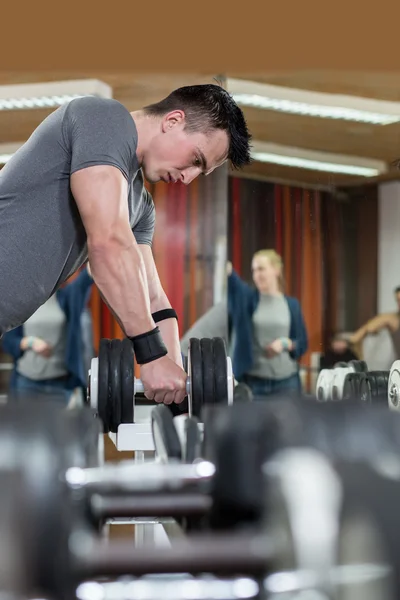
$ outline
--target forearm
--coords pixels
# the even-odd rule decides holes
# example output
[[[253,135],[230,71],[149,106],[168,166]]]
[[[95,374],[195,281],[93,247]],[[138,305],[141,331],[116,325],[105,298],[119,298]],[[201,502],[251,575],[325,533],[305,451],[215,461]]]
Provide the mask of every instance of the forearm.
[[[32,347],[33,340],[36,339],[32,336],[25,336],[21,338],[19,347],[21,351],[25,351],[29,348]]]
[[[95,283],[106,302],[116,317],[126,335],[132,337],[150,331],[156,326],[151,316],[151,309],[148,291],[146,271],[142,256],[133,239],[120,240],[116,239],[106,244],[88,245],[88,251],[91,273]]]
[[[368,332],[368,323],[358,329],[355,333],[350,336],[349,341],[352,344],[357,344],[361,342],[364,339]]]
[[[168,356],[177,364],[181,367],[183,367],[180,343],[178,323],[176,318],[168,318],[156,323],[160,330],[164,342],[168,350]],[[151,312],[154,313],[161,310],[171,308],[171,305],[165,293],[161,293],[156,297],[151,300]]]

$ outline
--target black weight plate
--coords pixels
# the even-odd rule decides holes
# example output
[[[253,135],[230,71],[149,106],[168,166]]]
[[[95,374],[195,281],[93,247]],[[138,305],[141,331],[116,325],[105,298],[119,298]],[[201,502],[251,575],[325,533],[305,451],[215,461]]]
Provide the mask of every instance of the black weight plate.
[[[270,457],[278,446],[278,433],[274,421],[263,407],[264,403],[251,402],[251,404],[239,402],[231,406],[225,405],[206,405],[203,410],[204,436],[202,452],[203,458],[212,462],[216,468],[216,476],[212,484],[213,505],[209,517],[209,528],[216,530],[233,530],[245,525],[252,525],[261,518],[264,510],[263,477],[262,467],[266,457]]]
[[[102,420],[104,433],[108,433],[110,430],[110,416],[108,411],[109,407],[108,397],[109,391],[109,359],[108,355],[109,349],[109,340],[105,338],[100,339],[98,361],[98,413],[101,420]]]
[[[233,526],[237,523],[260,518],[264,509],[262,491],[262,465],[278,451],[285,448],[312,447],[322,452],[332,461],[372,461],[398,453],[400,445],[400,417],[392,414],[383,406],[367,406],[361,411],[358,403],[318,403],[312,398],[305,396],[300,399],[292,400],[280,398],[261,403],[255,402],[248,404],[238,403],[231,406],[205,406],[203,415],[204,427],[203,457],[215,464],[217,476],[213,482],[213,524],[216,528]]]
[[[161,404],[153,409],[151,413],[151,424],[156,456],[166,461],[173,459],[182,460],[182,450],[179,437],[173,421],[173,416],[167,405]]]
[[[31,591],[41,598],[59,598],[63,600],[73,597],[78,582],[74,578],[75,572],[71,564],[72,557],[69,551],[69,541],[73,532],[81,527],[89,529],[86,522],[85,506],[72,500],[72,492],[64,476],[67,468],[71,466],[65,448],[65,442],[70,434],[66,425],[66,408],[58,408],[50,396],[48,401],[40,401],[30,406],[28,401],[24,406],[2,406],[0,413],[0,454],[4,465],[15,471],[20,471],[23,475],[25,490],[24,494],[29,504],[29,528],[25,526],[22,532],[25,549],[29,556],[29,563],[22,570],[21,577],[28,575],[33,578]]]
[[[66,410],[62,424],[62,431],[58,433],[58,439],[63,448],[63,454],[67,467],[91,468],[99,466],[99,438],[102,431],[102,424],[100,419],[92,409],[86,406],[82,408],[75,408]],[[91,495],[84,489],[71,491],[72,499],[77,502],[81,512],[88,524],[92,526],[96,532],[99,532],[102,523],[94,517],[91,507]]]
[[[355,372],[358,373],[364,372],[364,373],[368,372],[368,367],[366,362],[362,360],[352,360],[348,362],[348,367],[353,367]]]
[[[215,398],[215,403],[222,404],[228,404],[228,392],[227,369],[227,354],[224,340],[218,337],[214,337],[213,340],[214,366],[214,376]]]
[[[185,441],[184,462],[189,463],[193,463],[196,459],[200,458],[201,450],[201,437],[198,425],[199,421],[196,417],[187,417],[185,424],[185,431],[186,437]]]
[[[110,429],[113,433],[117,433],[118,427],[122,421],[122,391],[121,368],[121,340],[117,339],[113,339],[110,343],[109,356],[109,397],[111,412],[111,418]]]
[[[211,404],[216,402],[214,382],[214,370],[215,366],[214,363],[213,340],[209,338],[202,338],[200,341],[202,360],[203,393],[203,404]]]
[[[371,402],[376,403],[382,402],[387,405],[388,395],[389,371],[371,371],[366,374],[366,378],[369,385],[371,398]]]
[[[361,372],[355,373],[348,373],[345,378],[343,389],[343,401],[360,401],[360,386],[361,382],[365,377],[365,373]]]
[[[202,361],[202,357],[200,341],[198,338],[191,338],[189,342],[190,360],[190,367],[191,377],[190,386],[192,410],[192,415],[200,419],[200,417],[204,403],[203,386],[203,376],[202,372],[203,368]]]
[[[371,404],[372,401],[370,385],[370,381],[368,376],[365,376],[360,383],[360,401],[363,403],[367,404]]]
[[[121,343],[121,386],[122,414],[121,423],[134,423],[134,355],[132,342],[126,338],[124,338]]]
[[[64,414],[65,423],[63,439],[64,451],[66,455],[67,464],[72,467],[88,468],[98,466],[99,462],[99,435],[101,434],[102,424],[95,412],[90,407],[84,406],[84,407],[69,409]]]
[[[0,467],[0,511],[1,516],[0,523],[0,540],[2,551],[4,557],[0,565],[0,584],[3,597],[11,599],[28,598],[32,595],[32,583],[29,570],[31,549],[27,545],[26,541],[31,535],[30,528],[32,528],[30,503],[22,473],[16,470],[9,471]]]

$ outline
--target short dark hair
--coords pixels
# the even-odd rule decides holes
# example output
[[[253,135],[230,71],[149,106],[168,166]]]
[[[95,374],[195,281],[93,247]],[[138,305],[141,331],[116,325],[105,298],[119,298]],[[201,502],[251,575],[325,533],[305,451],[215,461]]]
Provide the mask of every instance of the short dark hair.
[[[250,145],[251,137],[242,111],[238,106],[231,95],[220,85],[212,84],[199,84],[179,88],[170,93],[167,97],[156,103],[143,107],[147,115],[160,116],[174,110],[184,110],[186,118],[186,129],[192,132],[199,131],[206,133],[214,129],[221,129],[227,132],[229,140],[228,158],[233,168],[238,169],[251,163]]]
[[[396,294],[400,292],[400,286],[398,286],[394,289],[394,293]]]

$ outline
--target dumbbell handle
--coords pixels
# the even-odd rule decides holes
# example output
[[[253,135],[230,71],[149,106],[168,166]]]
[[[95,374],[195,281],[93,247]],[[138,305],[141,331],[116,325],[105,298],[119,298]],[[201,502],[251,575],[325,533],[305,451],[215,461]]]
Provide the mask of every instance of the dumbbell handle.
[[[208,494],[196,492],[192,493],[185,492],[175,493],[170,491],[166,493],[150,494],[131,494],[107,495],[93,494],[90,500],[91,511],[97,519],[141,517],[150,517],[157,514],[157,518],[164,517],[177,518],[183,516],[204,516],[211,509],[212,503],[212,497]]]
[[[260,576],[268,572],[272,561],[276,554],[276,550],[270,541],[255,535],[212,535],[202,536],[197,539],[192,536],[190,541],[175,541],[171,548],[132,548],[132,543],[116,542],[104,544],[93,543],[93,547],[84,549],[81,545],[72,549],[74,553],[79,576],[86,580],[101,575],[102,577],[128,575],[138,576],[161,573],[165,574],[192,573],[190,574],[213,573],[232,575],[242,573],[250,576],[255,575]]]
[[[217,578],[205,579],[201,577],[196,578],[189,576],[169,579],[167,576],[154,578],[150,580],[145,579],[109,581],[97,584],[103,600],[116,600],[116,598],[144,598],[154,600],[188,600],[203,600],[207,598],[222,598],[227,600],[241,598],[252,600],[260,597],[260,583],[253,579],[240,577],[223,579]],[[82,584],[79,589],[79,599],[84,600],[93,600],[93,590],[89,584],[87,588]]]
[[[215,471],[215,466],[207,460],[192,464],[172,463],[165,464],[153,463],[142,463],[132,464],[130,460],[126,463],[120,462],[116,464],[107,463],[101,467],[87,468],[81,468],[73,467],[67,470],[65,477],[68,484],[72,488],[85,488],[98,493],[116,493],[120,492],[135,493],[159,493],[169,491],[187,490],[193,487],[207,486],[213,479]]]
[[[143,382],[139,379],[134,378],[134,395],[138,393],[140,393],[144,394],[144,387]],[[190,393],[190,378],[187,378],[186,383],[186,389],[188,396]]]

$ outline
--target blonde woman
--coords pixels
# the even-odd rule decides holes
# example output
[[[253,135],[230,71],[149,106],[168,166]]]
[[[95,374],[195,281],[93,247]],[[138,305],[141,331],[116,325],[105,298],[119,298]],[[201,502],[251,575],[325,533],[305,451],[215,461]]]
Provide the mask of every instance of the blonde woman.
[[[301,392],[298,361],[308,348],[308,337],[299,301],[295,298],[285,294],[284,287],[282,258],[274,249],[256,251],[252,260],[252,276],[255,288],[244,282],[228,262],[228,310],[233,332],[232,347],[231,351],[234,375],[237,380],[246,383],[251,389],[255,397],[263,397],[288,391]]]

